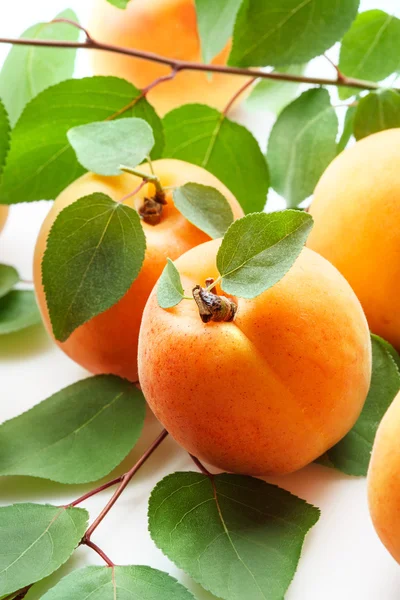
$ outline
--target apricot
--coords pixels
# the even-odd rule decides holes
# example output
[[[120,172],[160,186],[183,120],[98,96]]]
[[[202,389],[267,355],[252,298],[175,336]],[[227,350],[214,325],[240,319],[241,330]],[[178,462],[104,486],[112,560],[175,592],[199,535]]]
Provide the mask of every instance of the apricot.
[[[387,411],[378,429],[374,443],[368,475],[368,495],[370,512],[374,526],[381,540],[396,561],[400,563],[400,447],[399,443],[400,437],[400,392]]]
[[[194,0],[132,0],[125,10],[118,9],[105,0],[95,0],[89,30],[96,40],[149,52],[176,59],[201,62],[201,51],[198,33]],[[149,100],[161,115],[182,104],[197,102],[205,102],[209,105],[221,110],[246,81],[244,77],[214,73],[211,78],[205,72],[181,71],[173,80],[164,82],[152,90],[148,95]],[[92,65],[95,74],[119,76],[130,81],[137,87],[142,89],[158,78],[171,72],[170,67],[152,62],[107,52],[92,52]],[[228,43],[218,56],[211,62],[218,65],[225,65],[232,45]]]
[[[124,297],[114,306],[76,329],[66,341],[58,344],[63,351],[75,361],[93,373],[112,373],[133,381],[137,381],[137,349],[139,329],[143,310],[147,299],[166,262],[167,257],[176,258],[192,247],[210,239],[207,235],[188,222],[174,206],[171,190],[166,190],[167,203],[164,207],[160,223],[153,226],[143,222],[147,246],[145,258],[140,274]],[[129,174],[113,177],[104,177],[89,173],[76,180],[59,195],[43,224],[38,237],[34,258],[34,281],[38,303],[46,326],[51,334],[51,329],[41,277],[41,264],[49,231],[57,216],[61,210],[79,198],[94,192],[102,192],[117,200],[132,192],[142,180]],[[215,187],[227,198],[232,207],[235,218],[243,215],[242,210],[230,191],[214,176],[200,167],[178,160],[164,159],[153,162],[153,167],[163,187],[179,186],[191,181]],[[145,197],[154,195],[154,188],[152,184],[147,184],[134,196],[125,202],[138,210],[141,206]],[[148,165],[141,165],[141,172],[150,173]]]
[[[0,205],[0,231],[2,230],[4,226],[7,219],[8,213],[8,206],[2,205]]]
[[[393,344],[396,348],[400,350],[400,312],[398,308],[398,298],[400,291],[400,167],[400,129],[393,129],[374,134],[360,141],[340,154],[325,171],[316,187],[310,212],[314,219],[314,227],[306,244],[333,263],[349,282],[362,304],[371,330]]]
[[[233,322],[202,322],[195,302],[187,299],[168,311],[159,307],[154,289],[145,307],[139,338],[139,377],[145,397],[157,417],[180,445],[193,455],[223,470],[252,475],[286,473],[299,469],[322,454],[346,434],[358,418],[369,388],[371,371],[371,352],[369,331],[360,303],[347,282],[330,263],[309,249],[304,249],[287,275],[273,287],[251,300],[237,298],[237,312]],[[220,241],[214,240],[190,250],[175,262],[187,296],[197,283],[204,286],[205,278],[217,278],[216,257]]]

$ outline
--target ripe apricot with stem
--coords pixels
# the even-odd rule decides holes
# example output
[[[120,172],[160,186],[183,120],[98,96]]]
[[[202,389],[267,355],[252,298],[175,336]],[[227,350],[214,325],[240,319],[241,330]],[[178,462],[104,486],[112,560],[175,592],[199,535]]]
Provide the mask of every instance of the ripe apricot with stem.
[[[178,443],[195,456],[224,470],[251,475],[286,473],[299,469],[319,456],[343,437],[357,420],[369,389],[371,370],[371,351],[369,330],[360,303],[346,280],[328,261],[309,249],[304,249],[290,270],[277,284],[253,299],[233,298],[223,294],[219,285],[213,290],[214,282],[204,288],[206,279],[217,280],[216,255],[221,241],[213,240],[190,250],[176,261],[186,297],[192,289],[197,301],[183,300],[172,308],[164,309],[159,306],[155,288],[146,304],[139,337],[139,376],[143,392],[154,413]],[[232,302],[237,306],[232,312],[228,307]],[[216,291],[215,298],[206,297]],[[218,298],[226,302],[222,308]],[[226,317],[220,320],[222,310]]]
[[[202,168],[179,160],[162,159],[153,163],[153,167],[162,187],[165,191],[164,204],[155,201],[160,195],[151,181],[143,182],[141,178],[126,173],[115,177],[105,177],[88,173],[79,178],[59,195],[44,222],[37,241],[34,260],[34,280],[38,303],[45,323],[51,333],[51,328],[42,281],[41,265],[48,235],[53,223],[61,210],[79,198],[95,192],[103,192],[115,200],[126,198],[124,202],[133,207],[142,215],[147,247],[145,259],[138,277],[125,295],[117,304],[76,329],[65,342],[57,342],[63,351],[75,361],[93,373],[112,373],[133,381],[137,381],[137,349],[139,329],[143,310],[150,292],[165,266],[167,257],[176,258],[189,249],[211,238],[192,224],[174,207],[171,188],[194,182],[213,187],[219,190],[229,201],[235,218],[242,216],[242,210],[232,194],[218,179]],[[151,179],[152,175],[149,165],[141,165],[140,170]]]

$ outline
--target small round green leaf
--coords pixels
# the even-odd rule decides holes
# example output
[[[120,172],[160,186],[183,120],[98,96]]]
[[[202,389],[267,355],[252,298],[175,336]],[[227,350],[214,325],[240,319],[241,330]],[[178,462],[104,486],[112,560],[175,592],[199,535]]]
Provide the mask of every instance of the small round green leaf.
[[[10,150],[8,154],[0,187],[0,202],[7,204],[39,200],[52,200],[73,181],[84,173],[84,168],[78,162],[74,151],[67,139],[67,132],[75,126],[105,120],[122,119],[132,117],[142,118],[151,125],[156,142],[150,157],[157,158],[161,156],[164,140],[161,120],[139,90],[125,80],[114,77],[97,76],[64,81],[41,92],[27,105],[12,132]]]
[[[342,40],[339,63],[339,68],[345,75],[361,79],[379,82],[400,69],[400,20],[394,16],[388,14],[381,10],[373,9],[359,14],[351,27]],[[339,91],[339,98],[345,99],[355,94],[355,90],[343,86]]]
[[[302,250],[313,224],[313,218],[307,213],[295,210],[286,210],[281,212],[269,213],[254,213],[234,222],[225,235],[217,255],[217,266],[222,279],[222,289],[230,294],[245,298],[252,298],[260,294],[277,283],[288,271]]]
[[[245,213],[263,210],[269,186],[269,174],[266,161],[256,140],[250,132],[243,126],[231,121],[214,109],[208,106],[199,104],[189,104],[176,109],[167,114],[163,120],[165,131],[165,145],[164,157],[180,159],[200,166],[208,170],[229,188],[241,205]]]
[[[88,514],[86,510],[78,508],[65,508],[56,506],[27,503],[22,503],[0,508],[0,546],[1,550],[0,571],[0,595],[9,594],[23,587],[40,580],[57,570],[70,556],[79,543],[86,529],[88,518]]]
[[[69,130],[67,135],[69,141],[76,153],[78,161],[85,169],[101,175],[109,176],[121,174],[120,165],[124,164],[134,168],[149,155],[154,143],[154,138],[152,130],[148,123],[142,119],[134,118],[128,118],[115,121],[96,122],[78,126]]]
[[[226,198],[216,189],[212,187],[190,182],[176,189],[173,193],[174,202],[179,211],[185,216],[187,220],[206,233],[212,238],[222,237],[234,219],[232,209]]]
[[[360,416],[353,428],[341,441],[325,453],[318,462],[338,469],[349,475],[358,476],[366,476],[368,469],[373,444],[377,429],[383,417],[400,388],[400,357],[390,344],[376,335],[371,335],[372,349],[372,375],[370,389],[364,406]]]
[[[42,276],[46,299],[54,334],[57,340],[65,341],[77,327],[111,307],[122,298],[138,275],[144,259],[146,244],[145,236],[137,212],[128,206],[115,202],[105,194],[95,193],[78,200],[61,211],[54,223],[49,235],[42,265]]]
[[[296,570],[305,536],[311,527],[319,520],[319,510],[286,491],[258,479],[236,475],[221,474],[210,478],[200,473],[182,472],[167,476],[154,488],[149,501],[149,529],[152,539],[165,555],[207,590],[224,600],[282,600]]]
[[[136,443],[141,433],[145,416],[145,402],[142,394],[133,384],[112,375],[99,375],[76,383],[60,391],[23,414],[0,425],[0,475],[24,475],[44,478],[67,484],[85,483],[99,479],[106,475],[120,463]]]
[[[102,567],[90,566],[73,572],[64,578],[43,596],[41,600],[87,600],[91,598],[95,600],[114,600],[118,599],[135,600],[194,600],[193,595],[175,579],[164,572],[145,566],[118,566],[113,569]]]
[[[267,157],[271,170],[273,188],[285,198],[289,207],[295,207],[313,193],[315,186],[323,172],[337,154],[336,138],[338,130],[338,119],[330,101],[330,97],[327,90],[320,88],[306,91],[283,110],[274,125],[269,139]]]
[[[259,0],[243,0],[235,24],[232,50],[229,59],[229,65],[246,67],[270,65],[274,66],[303,63],[323,53],[342,37],[357,15],[359,0],[292,0],[277,0],[273,1]]]
[[[15,290],[10,292],[0,299],[0,335],[13,333],[31,326],[41,323],[41,318],[39,310],[37,306],[33,291],[25,291]]]
[[[359,100],[355,113],[353,127],[354,135],[357,140],[361,139],[376,132],[392,128],[400,127],[400,94],[393,90],[387,89],[383,89],[376,92],[372,92]]]
[[[168,258],[166,266],[165,266],[157,285],[157,301],[161,308],[168,309],[178,304],[184,298],[184,292],[178,270],[172,260]]]
[[[10,116],[11,124],[15,124],[26,104],[41,91],[48,87],[73,76],[75,63],[76,49],[54,48],[47,48],[31,46],[15,45],[10,50],[0,72],[0,96],[3,100]],[[78,41],[79,36],[79,29],[66,23],[56,23],[48,22],[35,24],[25,31],[21,37],[42,40]],[[56,15],[55,19],[68,19],[78,22],[76,14],[72,10],[68,9]]]
[[[0,298],[6,295],[14,286],[19,280],[19,275],[17,271],[14,267],[8,265],[0,264]]]

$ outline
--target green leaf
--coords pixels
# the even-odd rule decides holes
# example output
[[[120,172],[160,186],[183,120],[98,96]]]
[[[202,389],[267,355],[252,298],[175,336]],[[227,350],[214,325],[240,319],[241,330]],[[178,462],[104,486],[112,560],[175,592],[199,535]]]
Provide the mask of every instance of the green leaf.
[[[0,299],[0,335],[13,333],[31,326],[41,323],[41,318],[39,310],[37,306],[33,291],[24,291],[16,290],[10,292]]]
[[[156,486],[151,495],[149,503],[149,528],[152,539],[168,558],[206,589],[217,596],[227,600],[282,600],[296,570],[305,536],[319,518],[319,510],[284,490],[258,479],[236,475],[222,474],[209,478],[202,474],[187,472],[169,475]]]
[[[368,469],[372,448],[377,429],[385,413],[400,389],[400,357],[390,344],[376,335],[371,335],[372,349],[372,375],[370,389],[360,417],[349,433],[323,456],[325,466],[334,467],[349,475],[358,476],[366,476]]]
[[[208,64],[215,56],[221,52],[232,35],[235,19],[242,0],[226,0],[222,3],[218,2],[210,2],[210,0],[195,0],[197,17],[197,22],[201,43],[203,61]]]
[[[0,101],[0,176],[2,175],[5,162],[8,151],[9,151],[10,143],[11,128],[7,112],[1,100]]]
[[[154,143],[154,138],[151,127],[143,119],[133,118],[127,118],[122,120],[90,123],[70,129],[67,135],[69,141],[76,153],[78,161],[84,168],[97,174],[108,176],[119,175],[123,172],[118,168],[123,164],[134,168],[149,155]]]
[[[40,580],[54,572],[67,560],[81,540],[87,526],[88,514],[86,510],[78,508],[67,508],[29,503],[24,503],[0,508],[0,594],[9,594],[27,585]]]
[[[178,209],[185,217],[189,221],[212,238],[222,237],[235,218],[234,217],[231,206],[225,197],[216,189],[212,187],[190,182],[178,188],[173,193],[174,203]]]
[[[168,258],[166,266],[165,266],[157,285],[157,300],[160,307],[166,309],[170,308],[178,304],[184,297],[184,292],[178,270],[172,260]]]
[[[381,10],[374,9],[359,14],[350,29],[343,38],[340,52],[339,67],[344,74],[355,78],[373,81],[380,81],[400,69],[400,19],[388,14]],[[344,87],[339,89],[339,98],[344,99],[354,95],[354,89]]]
[[[73,572],[62,580],[53,588],[43,596],[41,600],[87,600],[91,598],[95,600],[114,600],[118,599],[145,600],[194,600],[193,595],[175,579],[164,572],[145,566],[118,566],[113,569],[102,567],[90,566]]]
[[[15,46],[11,48],[0,73],[0,96],[3,100],[8,111],[12,124],[14,125],[26,104],[41,91],[50,86],[72,77],[74,70],[76,49],[34,47],[34,46]],[[26,30],[21,37],[45,40],[78,41],[80,31],[75,27],[65,23],[53,23],[39,23]],[[77,15],[69,9],[57,14],[56,19],[63,18],[78,22]]]
[[[338,130],[338,120],[330,101],[329,93],[323,88],[309,90],[304,93],[282,111],[274,125],[269,139],[267,157],[271,170],[273,188],[285,198],[289,207],[295,207],[313,193],[314,188],[323,172],[337,154],[336,138]]]
[[[14,285],[18,283],[19,279],[19,275],[17,271],[14,267],[4,264],[0,264],[0,298],[4,297],[14,286]]]
[[[261,0],[244,0],[238,13],[234,30],[233,45],[229,61],[230,65],[246,67],[251,66],[275,66],[304,63],[323,53],[342,37],[357,15],[359,0],[338,0],[334,3],[330,0],[283,0],[272,2]]]
[[[353,128],[355,138],[358,140],[379,131],[393,128],[400,127],[400,94],[393,90],[387,89],[383,89],[376,92],[369,93],[368,95],[360,99],[355,112]]]
[[[346,111],[344,122],[343,130],[341,136],[337,145],[337,152],[338,154],[343,151],[346,147],[353,133],[354,118],[356,111],[356,106],[349,106]]]
[[[150,104],[141,96],[140,91],[123,79],[99,76],[65,81],[42,92],[29,103],[20,118],[12,133],[10,151],[8,155],[0,188],[0,201],[5,204],[46,199],[53,199],[68,185],[84,172],[67,138],[67,131],[75,126],[98,121],[114,118],[138,117],[148,122],[152,128],[156,142],[151,157],[158,158],[161,154],[163,143],[163,134],[161,121]]]
[[[296,97],[300,88],[301,84],[299,83],[284,81],[261,79],[257,85],[253,87],[251,93],[246,102],[248,108],[259,110],[267,110],[279,114],[284,107]],[[287,67],[279,69],[279,73],[289,73],[295,75],[303,75],[308,64],[301,64],[299,65],[290,65]]]
[[[112,375],[99,375],[76,383],[60,391],[23,414],[0,425],[0,475],[24,475],[44,478],[67,484],[86,483],[100,479],[114,469],[125,457],[136,443],[141,433],[145,416],[145,404],[142,393],[133,384]]]
[[[269,185],[269,177],[268,168],[264,157],[256,140],[246,128],[229,120],[216,110],[205,105],[197,104],[190,104],[174,109],[164,117],[163,121],[165,132],[166,143],[164,157],[181,159],[203,167],[212,173],[229,188],[239,202],[246,213],[264,209]]]
[[[57,340],[65,341],[77,327],[111,307],[123,297],[139,274],[144,258],[146,242],[140,219],[136,211],[128,206],[115,202],[104,193],[94,193],[78,200],[61,211],[55,221],[49,235],[42,265],[42,275],[47,304],[54,334]]]
[[[217,267],[222,278],[222,289],[230,294],[245,298],[252,298],[260,294],[277,283],[289,270],[302,250],[313,224],[312,216],[302,211],[292,210],[270,213],[255,213],[242,218],[233,223],[224,237],[217,255]]]
[[[130,0],[107,0],[110,4],[120,9],[126,9],[126,8],[128,5]]]

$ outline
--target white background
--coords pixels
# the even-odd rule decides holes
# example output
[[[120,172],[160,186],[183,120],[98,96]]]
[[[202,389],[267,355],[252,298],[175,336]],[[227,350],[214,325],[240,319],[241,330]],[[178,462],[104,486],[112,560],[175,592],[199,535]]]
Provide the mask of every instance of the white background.
[[[365,480],[348,477],[316,465],[312,465],[299,472],[273,481],[321,508],[322,514],[320,521],[307,537],[299,569],[286,596],[288,600],[400,600],[400,569],[381,544],[374,531],[368,514]],[[162,569],[175,576],[191,589],[199,600],[212,600],[212,596],[202,590],[172,564],[156,549],[147,532],[146,508],[149,492],[158,480],[174,470],[192,470],[193,466],[185,453],[171,439],[167,439],[139,473],[107,518],[95,533],[94,539],[117,564],[145,564]],[[86,372],[63,355],[48,339],[42,328],[38,327],[18,334],[3,337],[0,341],[0,421],[16,416],[63,387],[87,376]],[[15,265],[24,278],[30,279],[33,247],[39,226],[49,207],[49,203],[39,202],[12,207],[9,220],[0,240],[0,261]],[[87,0],[0,0],[0,36],[17,36],[34,22],[49,20],[59,11],[69,6],[75,10],[84,25],[91,6]],[[81,495],[89,486],[63,486],[37,479],[8,477],[0,480],[0,504],[27,501],[65,503]],[[138,458],[161,428],[150,415],[141,441],[118,472],[122,472]],[[87,564],[101,564],[100,560],[91,550],[81,547],[60,573],[65,574],[73,568]],[[271,116],[252,115],[248,117],[242,111],[238,118],[247,120],[264,146]],[[361,0],[362,9],[378,7],[399,14],[398,3],[394,0]],[[94,518],[108,499],[110,492],[106,492],[90,500],[86,505]],[[332,76],[332,68],[323,58],[312,62],[311,73]],[[82,51],[78,60],[77,75],[81,76],[89,73],[87,58]],[[38,586],[36,594],[29,594],[28,599],[38,598],[46,587]],[[0,50],[0,65],[8,51],[4,45]],[[53,576],[46,585],[54,584],[57,579]],[[274,198],[273,205],[278,207],[280,199]]]

